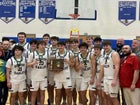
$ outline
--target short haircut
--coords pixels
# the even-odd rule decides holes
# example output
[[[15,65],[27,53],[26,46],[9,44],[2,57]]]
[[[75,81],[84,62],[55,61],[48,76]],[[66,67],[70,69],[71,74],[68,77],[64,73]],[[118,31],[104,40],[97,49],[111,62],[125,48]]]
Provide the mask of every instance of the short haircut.
[[[59,37],[55,36],[53,36],[52,35],[51,40],[54,40],[59,41]]]
[[[26,39],[26,33],[24,32],[20,32],[16,35],[19,36],[20,34],[25,36]]]
[[[101,51],[102,48],[100,44],[96,44],[95,43],[94,48],[100,49]]]
[[[65,43],[70,43],[70,38],[69,38],[65,40]]]
[[[39,40],[37,43],[37,47],[41,44],[45,44],[46,46],[46,42],[42,40]]]
[[[79,42],[78,39],[74,38],[69,40],[71,41],[69,42],[74,43],[72,42],[77,43]]]
[[[9,38],[7,37],[3,37],[2,39],[2,43],[4,41],[9,41]]]
[[[94,40],[94,42],[99,42],[97,41],[102,42],[102,39],[99,37],[95,37]]]
[[[49,37],[50,39],[50,35],[47,33],[42,36],[44,37]]]
[[[17,42],[13,39],[10,39],[9,41],[14,44]]]
[[[103,41],[102,45],[104,46],[109,45],[111,46],[111,41],[110,40],[107,40]]]
[[[37,44],[39,42],[35,39],[33,39],[30,41],[30,45],[33,44]]]
[[[86,38],[86,39],[91,38],[93,41],[93,37],[91,35],[87,35]]]
[[[15,45],[12,50],[14,55],[15,50],[17,50],[17,49],[22,51],[23,53],[24,49],[23,46],[17,45]]]
[[[65,42],[61,41],[56,44],[58,45],[64,45],[65,47]]]
[[[83,43],[79,44],[79,48],[84,47],[86,47],[88,50],[88,44],[85,42],[81,42]]]

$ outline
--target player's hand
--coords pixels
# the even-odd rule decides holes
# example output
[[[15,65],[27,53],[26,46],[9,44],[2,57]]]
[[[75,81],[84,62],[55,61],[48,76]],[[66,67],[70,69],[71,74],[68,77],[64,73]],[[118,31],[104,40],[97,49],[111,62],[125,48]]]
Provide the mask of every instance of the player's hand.
[[[32,63],[34,65],[38,64],[39,63],[35,58]]]
[[[9,88],[13,87],[12,86],[11,82],[7,82],[7,87]]]
[[[67,59],[64,59],[64,62],[68,64],[71,62]]]
[[[91,78],[90,83],[91,85],[94,84],[94,78]]]
[[[114,80],[113,78],[111,85],[113,87],[115,87],[117,84],[117,80]]]
[[[85,67],[83,63],[81,63],[80,62],[79,67],[80,70],[84,68]]]

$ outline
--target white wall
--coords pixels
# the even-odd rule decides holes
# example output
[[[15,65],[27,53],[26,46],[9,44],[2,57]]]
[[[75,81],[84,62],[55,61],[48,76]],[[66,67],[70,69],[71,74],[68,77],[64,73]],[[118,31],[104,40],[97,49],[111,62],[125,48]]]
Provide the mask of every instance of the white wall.
[[[126,26],[119,22],[118,17],[118,1],[120,0],[96,0],[97,16],[97,20],[90,20],[86,21],[84,20],[55,20],[49,23],[50,24],[45,24],[37,18],[31,22],[27,24],[23,23],[20,19],[19,20],[17,15],[16,18],[16,19],[7,24],[0,20],[0,38],[4,36],[16,36],[17,33],[21,31],[23,31],[27,33],[35,34],[38,36],[36,37],[41,37],[44,33],[48,33],[51,35],[57,35],[64,38],[69,37],[69,35],[71,28],[77,28],[80,30],[80,34],[88,33],[89,34],[96,35],[100,35],[103,37],[101,38],[110,39],[123,38],[128,39],[132,39],[140,35],[140,31],[139,26],[140,28],[140,22],[138,18],[140,14],[139,13],[139,4],[140,0],[134,0],[137,1],[137,12],[136,21],[131,24],[127,26]],[[129,0],[125,0],[127,1]]]

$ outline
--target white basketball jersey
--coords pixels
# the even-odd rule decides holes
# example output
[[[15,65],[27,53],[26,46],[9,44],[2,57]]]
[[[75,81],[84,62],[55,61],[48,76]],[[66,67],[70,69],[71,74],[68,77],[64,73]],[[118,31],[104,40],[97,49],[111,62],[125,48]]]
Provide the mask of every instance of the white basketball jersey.
[[[112,58],[112,53],[115,51],[111,50],[113,51],[109,51],[111,52],[108,54],[105,53],[103,61],[104,65],[104,77],[107,78],[112,79],[114,76],[114,66]]]
[[[46,77],[47,79],[47,52],[41,53],[37,53],[39,52],[35,51],[31,54],[33,54],[33,59],[37,60],[38,62],[38,64],[35,64],[33,67],[33,68],[31,72],[31,80],[36,81],[41,81],[45,79]]]
[[[100,67],[101,61],[103,60],[103,56],[101,55],[100,55],[94,59],[96,59],[96,77],[98,78],[99,77]]]
[[[88,52],[92,53],[93,55],[94,51],[94,45],[93,45],[89,47],[88,48]]]
[[[27,64],[26,59],[27,58],[23,57],[20,59],[16,59],[15,57],[11,57],[7,62],[6,67],[11,68],[10,76],[10,80],[13,82],[20,82],[26,79],[25,70],[26,72],[26,62]]]
[[[57,48],[50,47],[49,49],[48,47],[48,52],[49,56],[48,54],[49,58],[54,57],[55,57],[55,55],[58,50]]]
[[[59,79],[62,83],[62,81],[65,82],[66,80],[71,78],[70,70],[69,63],[68,65],[65,61],[64,63],[64,70],[58,73],[55,73],[54,80],[58,80]],[[70,56],[70,52],[69,52],[65,50],[65,53],[63,54],[58,53],[60,52],[56,52],[56,59],[68,59],[69,61]]]
[[[81,78],[82,74],[81,69],[80,71],[76,71],[74,68],[70,68],[73,70],[71,70],[71,74],[72,78]],[[78,52],[73,52],[72,50],[72,53],[74,57],[74,59],[76,59],[80,53],[80,51]]]
[[[84,78],[90,78],[92,74],[92,70],[91,59],[91,53],[89,51],[84,59],[82,56],[82,54],[79,54],[78,58],[80,63],[85,65],[85,66],[82,70],[83,74],[82,74]]]

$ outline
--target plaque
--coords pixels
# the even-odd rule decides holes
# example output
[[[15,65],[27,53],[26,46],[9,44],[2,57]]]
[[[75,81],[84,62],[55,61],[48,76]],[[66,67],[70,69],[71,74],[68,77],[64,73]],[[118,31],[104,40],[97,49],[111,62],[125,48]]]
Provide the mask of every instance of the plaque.
[[[49,66],[49,70],[54,71],[62,71],[64,68],[64,59],[51,59],[50,62]]]

